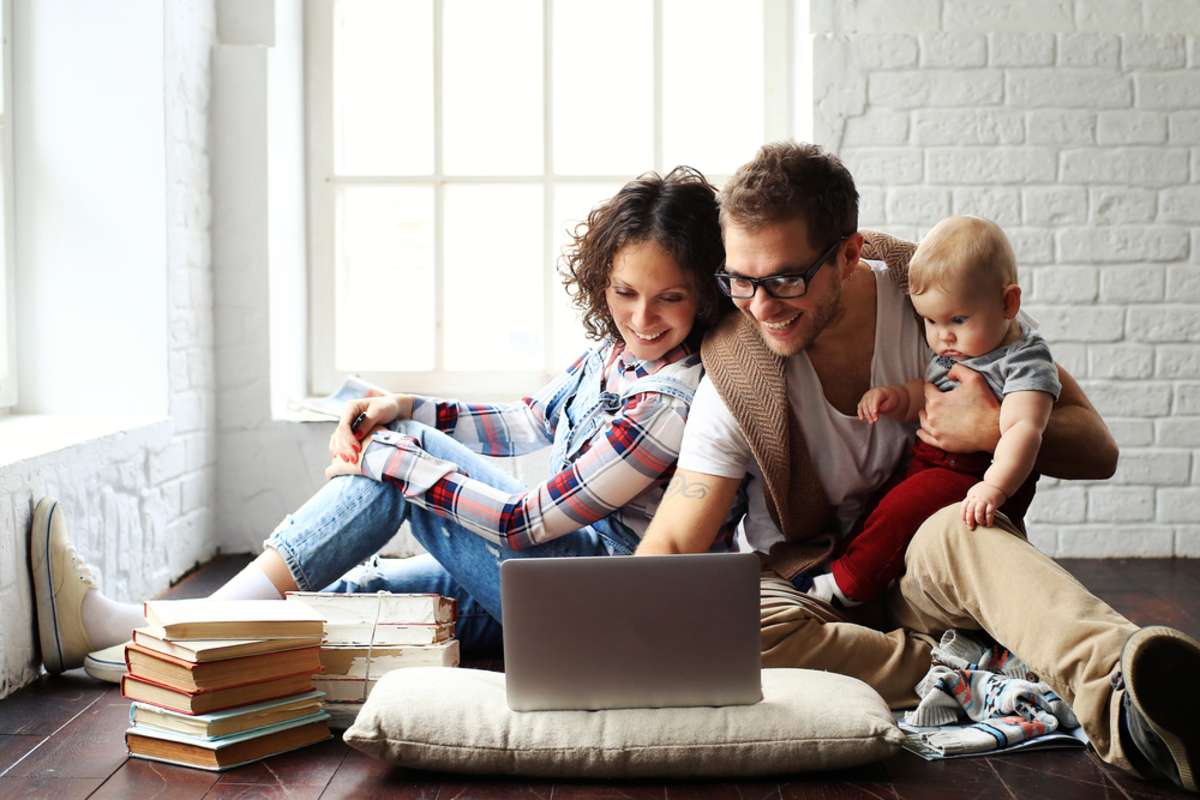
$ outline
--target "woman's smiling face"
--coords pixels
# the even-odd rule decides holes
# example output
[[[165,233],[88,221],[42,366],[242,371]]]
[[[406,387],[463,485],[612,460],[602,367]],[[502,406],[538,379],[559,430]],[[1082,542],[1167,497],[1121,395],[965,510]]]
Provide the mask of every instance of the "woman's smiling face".
[[[629,353],[640,359],[653,360],[660,358],[683,342],[691,331],[697,312],[696,294],[687,275],[672,256],[654,240],[625,244],[614,256],[606,296],[607,305]]]

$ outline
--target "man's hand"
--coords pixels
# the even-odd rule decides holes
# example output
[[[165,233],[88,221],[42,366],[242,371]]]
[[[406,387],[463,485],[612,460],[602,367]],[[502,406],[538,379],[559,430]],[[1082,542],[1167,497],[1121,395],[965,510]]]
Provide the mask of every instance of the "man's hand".
[[[962,504],[962,520],[972,531],[978,525],[989,527],[993,525],[996,511],[1003,505],[1007,498],[1001,490],[981,481],[972,486]]]
[[[907,398],[904,388],[900,386],[887,385],[872,388],[866,392],[860,400],[857,409],[857,415],[860,421],[865,421],[873,424],[877,422],[880,415],[901,415],[906,410]]]
[[[917,433],[918,438],[926,443],[952,453],[993,452],[1000,438],[999,420],[1000,404],[981,374],[957,363],[947,375],[960,385],[950,392],[941,392],[933,383],[925,386],[925,406],[919,416],[921,426]]]

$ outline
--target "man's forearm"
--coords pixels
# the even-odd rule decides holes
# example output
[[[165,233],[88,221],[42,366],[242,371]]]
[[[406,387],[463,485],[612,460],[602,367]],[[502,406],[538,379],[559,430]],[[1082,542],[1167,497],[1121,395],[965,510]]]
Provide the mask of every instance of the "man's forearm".
[[[649,528],[637,550],[635,555],[653,555],[703,552],[711,547],[729,510],[741,480],[716,476],[679,469],[672,478]]]
[[[1056,407],[1043,434],[1041,447],[1035,466],[1040,473],[1056,478],[1102,480],[1111,477],[1115,470],[1119,451],[1107,427],[1097,413],[1089,407],[1071,405]]]
[[[1042,437],[1042,443],[1035,466],[1040,473],[1057,478],[1102,480],[1111,477],[1116,468],[1119,450],[1107,427],[1074,378],[1059,366],[1059,375],[1062,385],[1060,397],[1051,414]]]

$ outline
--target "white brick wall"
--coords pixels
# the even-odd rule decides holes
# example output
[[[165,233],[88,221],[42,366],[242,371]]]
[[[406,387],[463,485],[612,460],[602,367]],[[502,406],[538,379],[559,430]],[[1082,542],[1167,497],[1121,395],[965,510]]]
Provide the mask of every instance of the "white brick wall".
[[[215,474],[213,395],[212,276],[209,239],[210,202],[208,156],[209,57],[216,27],[212,0],[177,0],[163,5],[167,202],[164,221],[167,242],[170,420],[106,437],[37,458],[4,466],[0,473],[0,605],[6,612],[0,620],[0,698],[35,678],[39,667],[34,639],[33,605],[28,574],[28,534],[34,502],[45,494],[59,498],[69,521],[72,538],[85,558],[97,566],[104,590],[117,599],[138,600],[164,590],[170,582],[214,554],[213,521]]]
[[[1006,227],[1018,253],[1027,307],[1038,318],[1060,361],[1072,371],[1105,417],[1123,451],[1115,479],[1104,483],[1043,481],[1030,515],[1031,538],[1047,551],[1060,556],[1200,556],[1200,328],[1200,3],[1193,0],[926,0],[918,3],[815,0],[812,11],[815,98],[840,97],[841,103],[815,103],[814,139],[842,154],[863,193],[862,225],[919,237],[947,212],[985,215]]]

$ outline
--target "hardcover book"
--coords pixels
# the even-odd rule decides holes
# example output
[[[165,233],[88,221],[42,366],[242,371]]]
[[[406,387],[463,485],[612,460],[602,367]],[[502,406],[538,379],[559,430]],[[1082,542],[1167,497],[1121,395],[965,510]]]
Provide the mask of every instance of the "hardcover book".
[[[456,606],[454,599],[435,594],[398,594],[385,592],[352,594],[342,594],[311,592],[288,592],[285,602],[304,605],[316,612],[330,625],[441,624],[455,622]]]
[[[122,677],[122,695],[130,700],[153,704],[172,710],[192,715],[227,709],[308,692],[314,689],[312,672],[302,672],[264,682],[213,690],[197,691],[184,691],[156,682],[128,674]]]
[[[129,674],[184,691],[207,691],[263,682],[303,672],[314,673],[321,671],[320,646],[303,649],[261,654],[204,663],[195,663],[151,650],[132,643],[126,646],[125,658]]]
[[[216,771],[229,769],[329,739],[331,735],[328,724],[329,715],[323,712],[310,720],[303,719],[215,740],[205,740],[150,728],[135,726],[126,731],[126,744],[132,756],[174,764]]]
[[[324,617],[301,603],[290,603],[283,600],[215,600],[208,598],[179,600],[148,600],[144,606],[145,616],[152,635],[158,638],[171,640],[190,639],[255,639],[312,637],[324,634]]]
[[[205,714],[189,715],[141,702],[131,702],[130,721],[133,726],[172,732],[202,739],[217,739],[244,732],[280,724],[321,713],[323,693],[315,691],[264,702]]]
[[[141,627],[133,630],[133,642],[143,648],[193,663],[204,663],[267,653],[279,652],[320,646],[322,639],[320,635],[301,638],[278,639],[172,640],[157,636],[151,628]]]
[[[394,669],[417,666],[458,666],[460,658],[459,640],[452,639],[437,644],[419,645],[366,646],[362,645],[326,645],[320,649],[320,661],[326,677],[365,677],[369,673],[376,678]]]

